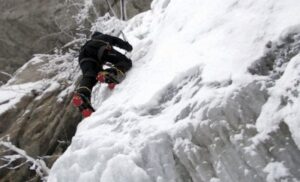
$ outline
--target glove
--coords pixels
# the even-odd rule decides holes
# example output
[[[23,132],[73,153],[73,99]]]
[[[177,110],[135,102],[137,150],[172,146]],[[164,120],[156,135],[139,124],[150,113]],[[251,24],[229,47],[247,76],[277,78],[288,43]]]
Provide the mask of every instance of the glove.
[[[133,48],[127,41],[126,43],[125,50],[129,52],[131,52]]]

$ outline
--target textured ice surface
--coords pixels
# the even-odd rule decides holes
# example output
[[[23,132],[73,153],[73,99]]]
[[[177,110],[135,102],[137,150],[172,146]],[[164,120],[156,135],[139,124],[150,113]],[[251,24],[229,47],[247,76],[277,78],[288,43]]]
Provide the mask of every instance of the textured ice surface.
[[[296,0],[279,1],[275,0],[254,0],[244,1],[228,0],[204,1],[194,0],[155,0],[152,4],[152,9],[133,18],[128,23],[125,32],[134,49],[130,55],[134,65],[124,81],[111,92],[104,86],[97,86],[93,93],[94,97],[93,102],[97,110],[91,117],[81,122],[69,148],[55,163],[50,173],[49,181],[54,182],[94,181],[111,182],[153,181],[158,182],[213,182],[294,181],[300,180],[300,152],[295,142],[299,144],[299,99],[293,97],[298,94],[299,70],[299,56],[286,58],[284,67],[278,66],[285,73],[274,80],[271,76],[247,72],[248,68],[258,59],[265,55],[265,45],[270,41],[278,42],[283,33],[297,35],[297,30],[286,32],[288,28],[299,23],[299,14],[300,1]],[[278,111],[279,95],[287,95],[291,101]],[[289,44],[289,41],[282,41],[282,45]]]

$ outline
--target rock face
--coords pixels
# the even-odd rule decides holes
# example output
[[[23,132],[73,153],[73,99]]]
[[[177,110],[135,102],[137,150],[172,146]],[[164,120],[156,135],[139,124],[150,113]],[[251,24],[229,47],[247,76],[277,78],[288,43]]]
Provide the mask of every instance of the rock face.
[[[1,25],[0,30],[0,70],[7,72],[12,73],[32,57],[36,53],[43,53],[52,52],[55,47],[59,47],[73,39],[70,35],[74,32],[76,25],[72,17],[76,14],[76,10],[64,1],[60,0],[48,1],[28,0],[10,0],[12,1],[1,0],[0,15],[0,21]]]
[[[52,53],[54,49],[62,46],[73,39],[75,35],[75,32],[78,27],[74,19],[74,17],[84,5],[84,1],[73,0],[75,1],[59,0],[44,1],[36,0],[0,0],[1,5],[0,10],[0,70],[11,74],[18,68],[31,58],[35,53]],[[151,1],[132,0],[127,2],[128,17],[131,17],[139,12],[147,10]],[[108,7],[105,1],[96,1],[93,5],[97,11],[96,14],[91,10],[91,22],[98,15],[102,15],[108,11]],[[119,1],[115,0],[110,0],[111,3],[116,12],[119,12]],[[0,73],[0,81],[5,82],[10,78]],[[89,21],[84,27],[89,30]]]
[[[37,158],[40,156],[49,156],[45,159],[50,167],[55,160],[66,148],[70,143],[72,137],[76,131],[76,127],[81,119],[80,115],[70,102],[71,97],[71,93],[74,87],[79,74],[76,60],[73,60],[74,56],[70,55],[57,58],[47,55],[36,57],[25,65],[17,72],[15,77],[2,89],[14,93],[12,98],[8,97],[6,101],[2,105],[6,103],[13,102],[14,97],[20,97],[13,107],[2,110],[0,117],[0,136],[10,136],[12,144],[24,150],[32,157]],[[21,168],[13,171],[1,169],[0,177],[4,181],[24,181],[32,179],[36,175],[28,170],[28,166],[26,165]],[[66,78],[65,71],[71,71],[73,74]],[[36,83],[32,85],[23,87],[21,86],[31,82]],[[16,84],[20,87],[16,90],[13,88]],[[5,153],[1,153],[3,156]]]

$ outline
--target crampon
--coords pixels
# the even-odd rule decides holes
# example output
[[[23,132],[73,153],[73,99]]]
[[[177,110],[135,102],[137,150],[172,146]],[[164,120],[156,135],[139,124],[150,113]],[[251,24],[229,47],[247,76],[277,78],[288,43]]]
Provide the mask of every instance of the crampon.
[[[102,71],[100,72],[99,72],[97,76],[97,80],[101,83],[106,83],[108,84],[108,88],[111,90],[113,90],[117,84],[118,84],[124,79],[125,75],[120,71],[122,73],[116,74],[118,75],[113,75],[113,74],[107,71]]]
[[[81,112],[83,117],[85,118],[88,117],[95,111],[91,105],[89,99],[84,96],[84,95],[77,93],[75,93],[73,97],[72,102],[75,107],[79,108],[80,112]]]

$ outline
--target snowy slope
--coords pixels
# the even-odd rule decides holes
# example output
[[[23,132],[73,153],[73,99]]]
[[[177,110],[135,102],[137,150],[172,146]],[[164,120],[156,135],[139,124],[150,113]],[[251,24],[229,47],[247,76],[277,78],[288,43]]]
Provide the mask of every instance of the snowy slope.
[[[56,162],[50,172],[49,181],[54,182],[89,182],[93,181],[110,182],[141,182],[154,181],[158,182],[221,181],[276,181],[284,179],[292,181],[300,180],[300,161],[296,158],[300,155],[299,122],[299,99],[293,99],[294,105],[286,107],[279,112],[276,104],[280,95],[295,82],[298,94],[299,72],[299,55],[288,62],[286,73],[277,81],[267,76],[253,75],[248,72],[248,67],[265,54],[265,46],[268,41],[277,41],[290,33],[289,28],[299,24],[299,14],[300,1],[296,0],[277,1],[273,0],[250,0],[246,1],[226,0],[204,1],[194,0],[154,0],[150,11],[138,15],[129,21],[125,29],[125,34],[135,48],[130,55],[135,65],[127,75],[127,79],[112,92],[104,86],[95,87],[93,103],[98,110],[90,117],[81,122],[69,148]],[[282,118],[286,118],[292,137],[289,132],[281,133],[280,123]],[[275,86],[270,89],[267,84],[272,80]],[[277,139],[286,138],[286,146]],[[283,150],[287,155],[282,155]],[[298,149],[294,143],[298,143]]]

